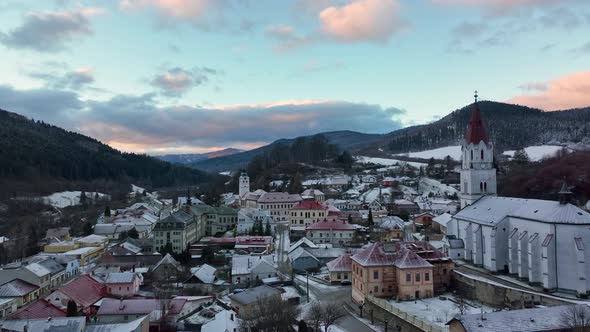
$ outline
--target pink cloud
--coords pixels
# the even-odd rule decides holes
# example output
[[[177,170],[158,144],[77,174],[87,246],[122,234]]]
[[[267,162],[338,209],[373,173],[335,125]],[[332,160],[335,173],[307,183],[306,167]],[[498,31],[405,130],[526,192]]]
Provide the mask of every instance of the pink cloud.
[[[506,102],[524,105],[550,111],[586,107],[590,106],[590,71],[584,71],[571,74],[543,83],[534,82],[531,86],[543,87],[543,89],[537,89],[536,93],[525,94],[511,98]],[[528,87],[531,83],[523,85]]]
[[[209,11],[216,8],[224,2],[221,0],[120,0],[120,6],[125,9],[138,9],[148,7],[153,7],[164,17],[179,19],[195,22],[204,18]]]
[[[334,6],[326,8],[320,12],[319,17],[322,30],[327,36],[343,42],[372,41],[387,41],[394,34],[402,29],[405,25],[398,17],[400,7],[397,0],[355,0],[347,4],[339,7]]]

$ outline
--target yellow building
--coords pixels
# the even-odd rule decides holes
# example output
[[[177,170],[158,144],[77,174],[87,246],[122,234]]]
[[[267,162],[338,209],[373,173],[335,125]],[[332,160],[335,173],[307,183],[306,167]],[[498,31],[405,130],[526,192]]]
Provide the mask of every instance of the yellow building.
[[[79,244],[74,242],[75,241],[63,241],[61,242],[56,242],[48,244],[44,246],[44,252],[47,253],[64,253],[79,248]]]
[[[104,248],[102,247],[84,247],[80,248],[63,253],[65,255],[73,257],[79,260],[81,266],[93,261],[102,255]]]

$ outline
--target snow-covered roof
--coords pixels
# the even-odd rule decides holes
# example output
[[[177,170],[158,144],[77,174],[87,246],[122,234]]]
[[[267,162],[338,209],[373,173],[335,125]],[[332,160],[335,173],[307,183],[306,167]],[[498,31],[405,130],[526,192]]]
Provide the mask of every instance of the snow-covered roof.
[[[452,215],[448,213],[444,213],[434,218],[432,220],[440,225],[445,226],[449,223],[448,222],[452,220]]]
[[[349,254],[344,254],[326,264],[327,267],[330,272],[350,272],[352,269],[352,264],[351,255]]]
[[[358,251],[351,259],[363,266],[376,266],[393,265],[399,268],[425,268],[432,267],[432,265],[412,251],[402,246],[398,246],[393,242],[383,243],[374,243]]]
[[[274,268],[274,264],[272,255],[262,255],[258,256],[246,255],[234,255],[232,258],[232,275],[239,275],[248,274],[256,267],[260,264],[266,264]]]
[[[233,331],[238,330],[239,322],[234,312],[229,310],[222,310],[215,315],[215,318],[201,326],[201,332],[214,332]]]
[[[304,245],[310,248],[318,248],[318,246],[310,240],[305,237],[303,237],[291,245],[289,249],[289,253],[303,245]]]
[[[473,222],[481,224],[494,226],[507,217],[513,217],[548,223],[577,224],[590,224],[590,213],[570,204],[560,204],[560,202],[544,200],[489,196],[485,196],[472,204],[466,207],[453,216],[454,218]]]
[[[298,248],[288,254],[290,260],[293,261],[294,261],[299,258],[305,257],[309,257],[318,262],[320,261],[312,254],[308,252],[308,251],[301,247]]]
[[[216,269],[208,264],[205,264],[199,267],[191,268],[191,274],[197,278],[202,282],[205,284],[211,284],[215,281],[215,277]]]
[[[567,321],[564,322],[564,315],[567,315],[567,310],[572,305],[563,305],[550,307],[525,309],[505,311],[501,311],[482,314],[471,314],[454,317],[451,321],[458,320],[467,332],[478,331],[476,332],[517,331],[556,331],[564,329],[569,329],[569,325]],[[584,309],[588,308],[584,304]]]

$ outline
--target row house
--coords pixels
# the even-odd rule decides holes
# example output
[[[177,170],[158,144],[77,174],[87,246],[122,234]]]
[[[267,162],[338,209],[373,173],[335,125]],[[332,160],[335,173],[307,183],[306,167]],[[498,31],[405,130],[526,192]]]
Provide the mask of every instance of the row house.
[[[326,243],[334,245],[343,245],[351,242],[354,237],[356,229],[353,225],[347,223],[343,220],[330,220],[324,219],[323,221],[319,221],[310,225],[305,229],[307,238],[315,243],[325,244]]]
[[[319,219],[321,220],[327,216],[327,211],[326,207],[325,207],[314,200],[305,200],[293,207],[290,212],[289,221],[289,227],[291,231],[304,231],[306,227],[317,221]]]
[[[170,245],[175,253],[179,253],[185,250],[188,245],[198,240],[197,235],[197,225],[203,223],[197,221],[197,217],[191,213],[191,208],[187,205],[184,209],[174,212],[170,215],[160,220],[156,223],[153,231],[154,239],[154,247],[156,251],[159,251],[166,246]]]
[[[258,200],[257,205],[258,208],[269,211],[272,218],[276,221],[288,221],[290,216],[290,212],[293,207],[299,204],[303,200],[299,194],[291,194],[284,192],[271,192],[263,194]]]

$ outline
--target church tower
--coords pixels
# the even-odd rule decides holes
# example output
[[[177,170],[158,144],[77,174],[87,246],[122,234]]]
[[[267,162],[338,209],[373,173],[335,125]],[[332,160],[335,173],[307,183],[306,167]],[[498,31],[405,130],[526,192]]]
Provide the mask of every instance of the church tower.
[[[245,171],[242,171],[242,172],[239,178],[239,197],[241,198],[245,197],[243,196],[249,192],[250,192],[250,181],[249,177]]]
[[[496,170],[493,165],[493,145],[489,140],[487,132],[484,126],[478,104],[476,91],[474,104],[464,141],[462,145],[461,182],[460,201],[461,199],[461,208],[471,204],[480,198],[485,195],[497,195]]]

